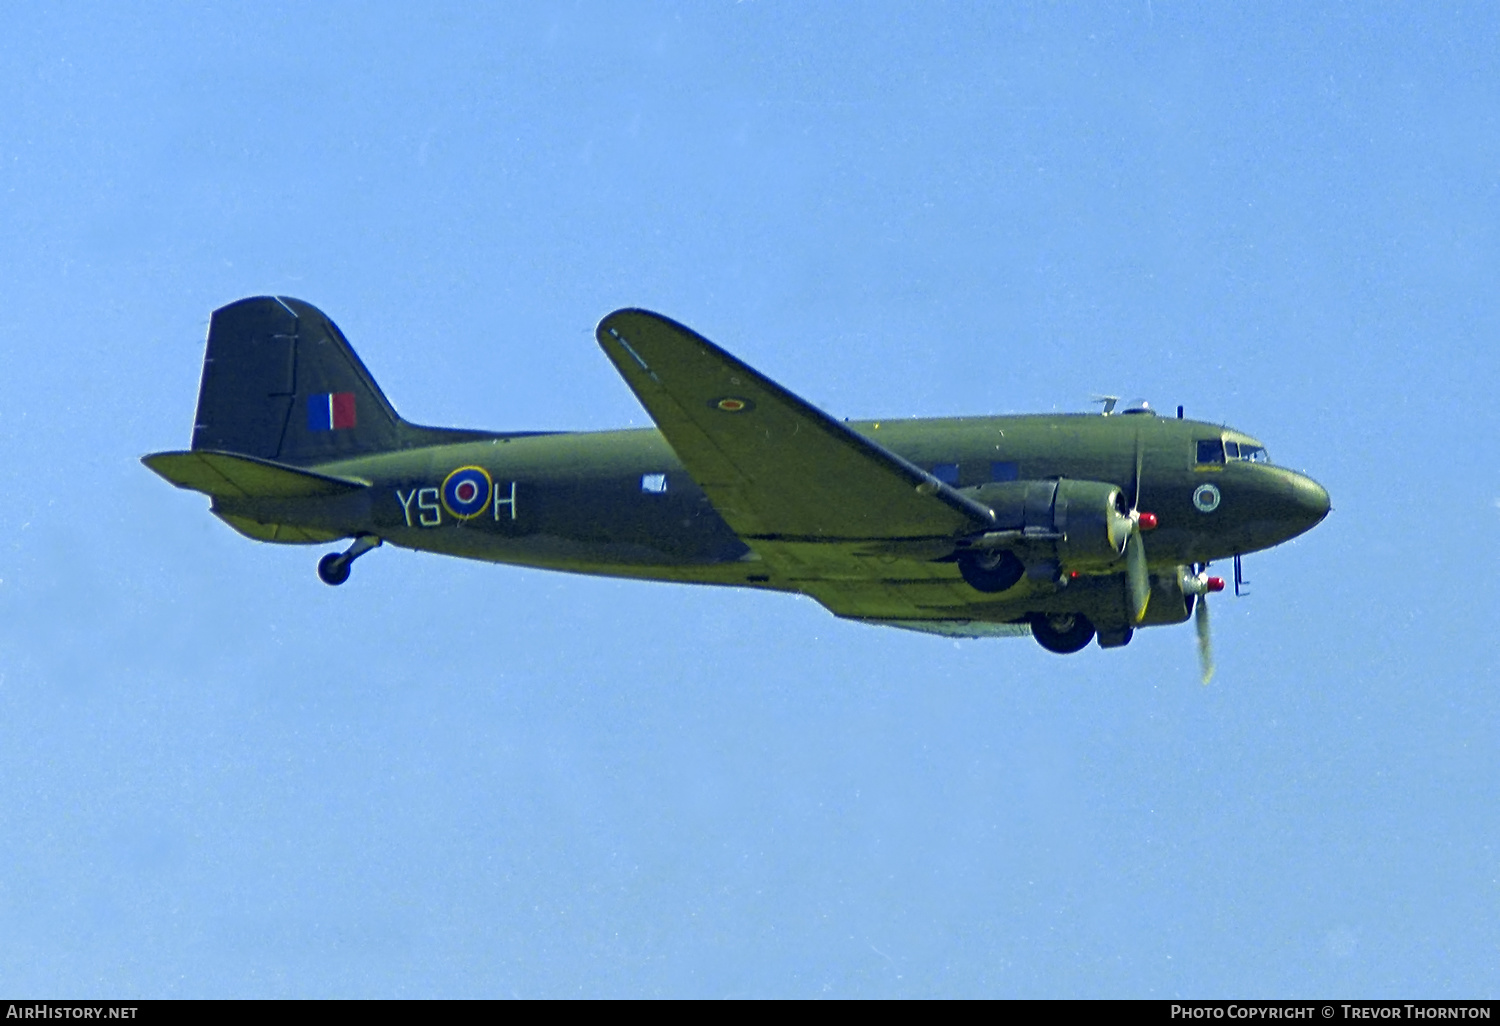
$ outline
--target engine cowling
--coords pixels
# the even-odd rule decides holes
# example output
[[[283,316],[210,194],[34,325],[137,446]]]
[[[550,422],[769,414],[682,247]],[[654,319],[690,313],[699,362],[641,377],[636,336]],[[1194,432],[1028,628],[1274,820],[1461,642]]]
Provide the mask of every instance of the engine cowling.
[[[1047,479],[986,484],[963,490],[991,509],[996,517],[996,528],[979,541],[982,547],[1014,549],[1020,551],[1050,550],[1062,568],[1084,570],[1105,568],[1120,561],[1133,526],[1127,501],[1118,486],[1104,482],[1063,479]]]

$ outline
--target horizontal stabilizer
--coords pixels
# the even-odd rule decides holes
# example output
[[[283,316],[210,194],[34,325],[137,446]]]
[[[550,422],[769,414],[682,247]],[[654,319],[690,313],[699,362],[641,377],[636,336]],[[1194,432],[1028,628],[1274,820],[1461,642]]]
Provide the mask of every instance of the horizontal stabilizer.
[[[207,450],[155,453],[141,459],[146,466],[177,487],[197,491],[216,498],[296,498],[338,495],[368,487],[363,481],[320,474],[257,458]]]
[[[240,534],[257,541],[285,544],[324,544],[338,540],[348,535],[335,532],[275,523],[268,524],[249,518],[222,513],[218,513],[219,518]]]

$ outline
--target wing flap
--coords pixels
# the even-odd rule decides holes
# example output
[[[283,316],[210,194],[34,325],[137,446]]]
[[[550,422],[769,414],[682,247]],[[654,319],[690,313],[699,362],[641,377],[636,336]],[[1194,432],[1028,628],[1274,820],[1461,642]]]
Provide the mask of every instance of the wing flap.
[[[630,309],[609,314],[597,328],[598,341],[719,513],[747,542],[756,539],[830,541],[950,538],[992,525],[990,510],[820,411],[687,328],[655,313]]]

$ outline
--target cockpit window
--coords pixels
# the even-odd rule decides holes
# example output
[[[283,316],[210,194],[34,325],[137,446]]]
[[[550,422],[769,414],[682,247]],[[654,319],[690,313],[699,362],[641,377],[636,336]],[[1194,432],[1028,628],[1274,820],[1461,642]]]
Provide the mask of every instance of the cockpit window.
[[[1269,457],[1264,447],[1247,442],[1238,442],[1226,439],[1225,444],[1226,455],[1229,460],[1235,460],[1259,463],[1269,462]]]
[[[1226,459],[1224,441],[1218,437],[1214,439],[1202,439],[1197,442],[1197,464],[1224,464]]]

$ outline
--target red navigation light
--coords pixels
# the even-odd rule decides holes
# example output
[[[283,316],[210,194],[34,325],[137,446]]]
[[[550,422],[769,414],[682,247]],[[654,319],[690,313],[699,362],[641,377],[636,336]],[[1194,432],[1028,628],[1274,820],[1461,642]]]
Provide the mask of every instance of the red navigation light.
[[[1158,518],[1154,513],[1146,512],[1141,512],[1138,516],[1138,526],[1141,531],[1150,531],[1155,529],[1158,525]]]
[[[1227,585],[1223,578],[1211,576],[1207,578],[1206,585],[1206,590],[1215,593],[1223,591]]]

